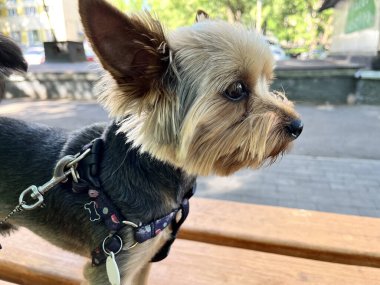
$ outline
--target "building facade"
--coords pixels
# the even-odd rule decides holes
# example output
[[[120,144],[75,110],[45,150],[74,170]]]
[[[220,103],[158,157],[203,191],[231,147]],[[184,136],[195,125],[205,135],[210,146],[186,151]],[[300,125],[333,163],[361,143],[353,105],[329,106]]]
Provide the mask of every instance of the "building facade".
[[[53,32],[58,41],[78,41],[83,40],[83,29],[81,25],[77,4],[77,0],[44,0],[47,8],[47,14],[44,8],[44,1],[42,0],[0,0],[0,32],[12,38],[22,46],[31,46],[40,45],[45,41],[53,41]]]
[[[378,55],[380,50],[380,0],[339,0],[335,5],[335,12],[334,33],[332,39],[332,43],[330,51],[331,55],[344,56],[350,56],[373,57]]]

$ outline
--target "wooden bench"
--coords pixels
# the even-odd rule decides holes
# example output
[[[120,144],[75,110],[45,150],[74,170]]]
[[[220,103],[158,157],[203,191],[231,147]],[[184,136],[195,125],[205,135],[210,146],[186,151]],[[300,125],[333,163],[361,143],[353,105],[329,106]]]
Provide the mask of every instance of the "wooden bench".
[[[166,285],[176,284],[185,285],[189,284],[200,285],[206,284],[221,285],[255,284],[259,285],[284,284],[295,285],[300,284],[365,285],[380,284],[380,219],[341,215],[293,209],[254,205],[194,198],[191,202],[191,214],[180,233],[180,239],[176,241],[168,258],[154,265],[151,272],[149,284]],[[22,230],[13,235],[1,240],[3,248],[0,252],[0,279],[19,284],[38,285],[80,284],[83,279],[81,269],[86,259],[55,248],[26,230]]]

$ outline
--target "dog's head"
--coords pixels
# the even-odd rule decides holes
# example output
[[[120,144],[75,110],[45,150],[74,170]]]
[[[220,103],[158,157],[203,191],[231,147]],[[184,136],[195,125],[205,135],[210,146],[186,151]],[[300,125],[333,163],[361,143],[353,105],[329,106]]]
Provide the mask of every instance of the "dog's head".
[[[269,85],[273,77],[274,60],[268,45],[262,36],[238,24],[232,25],[222,21],[213,21],[203,12],[198,13],[196,22],[193,26],[180,28],[170,33],[166,34],[160,23],[147,13],[136,15],[124,15],[103,0],[80,0],[80,12],[86,33],[100,61],[109,74],[99,85],[100,99],[111,115],[120,119],[120,129],[135,146],[161,160],[182,168],[190,174],[207,175],[213,173],[221,175],[228,175],[242,168],[249,167],[256,168],[268,161],[272,161],[289,148],[291,142],[302,132],[302,124],[291,103],[283,94],[270,92]]]

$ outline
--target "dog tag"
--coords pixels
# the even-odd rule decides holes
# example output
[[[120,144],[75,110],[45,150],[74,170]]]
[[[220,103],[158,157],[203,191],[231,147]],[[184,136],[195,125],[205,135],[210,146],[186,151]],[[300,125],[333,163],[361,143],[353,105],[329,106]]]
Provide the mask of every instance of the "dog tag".
[[[106,268],[109,281],[111,285],[120,285],[120,274],[118,266],[116,262],[114,253],[112,252],[109,253],[111,254],[107,257],[106,264]]]

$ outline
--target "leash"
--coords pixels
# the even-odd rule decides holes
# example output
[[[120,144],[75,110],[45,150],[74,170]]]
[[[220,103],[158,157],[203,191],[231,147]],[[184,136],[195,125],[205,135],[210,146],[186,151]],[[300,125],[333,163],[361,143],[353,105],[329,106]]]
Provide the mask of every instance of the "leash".
[[[61,183],[66,183],[70,174],[74,180],[78,180],[79,176],[76,170],[79,162],[86,157],[91,150],[86,150],[85,152],[76,154],[75,156],[72,155],[68,155],[59,160],[55,167],[53,177],[47,182],[41,186],[32,185],[27,188],[20,194],[19,199],[19,204],[4,218],[0,221],[0,225],[3,224],[15,214],[21,212],[25,210],[33,210],[39,207],[44,207],[44,195],[50,190],[56,186]],[[27,196],[29,196],[30,200],[35,202],[28,204],[26,201]]]

